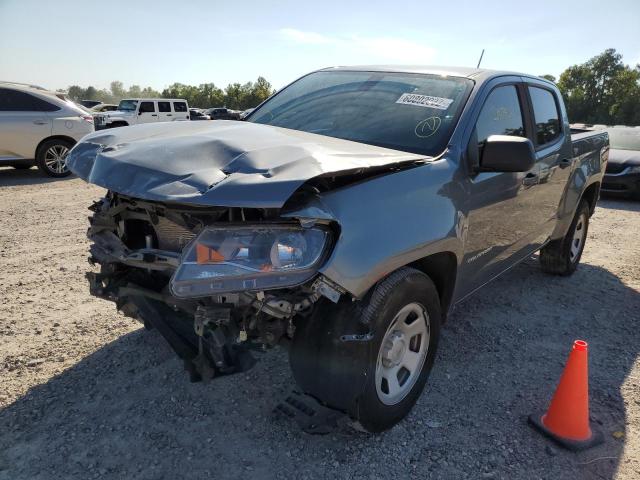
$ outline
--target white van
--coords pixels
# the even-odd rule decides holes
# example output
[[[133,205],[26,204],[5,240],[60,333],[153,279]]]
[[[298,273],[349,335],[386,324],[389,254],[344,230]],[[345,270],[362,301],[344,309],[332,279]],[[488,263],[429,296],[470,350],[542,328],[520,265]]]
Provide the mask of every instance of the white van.
[[[95,130],[131,125],[160,122],[190,120],[188,102],[183,99],[167,99],[136,98],[121,100],[116,111],[100,113],[94,115]]]

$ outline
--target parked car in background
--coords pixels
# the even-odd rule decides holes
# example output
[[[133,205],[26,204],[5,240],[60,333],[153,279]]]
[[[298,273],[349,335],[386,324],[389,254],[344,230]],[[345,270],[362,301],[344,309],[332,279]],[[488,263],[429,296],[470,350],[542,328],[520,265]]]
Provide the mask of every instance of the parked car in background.
[[[190,120],[189,109],[187,101],[183,99],[167,99],[133,98],[121,100],[116,110],[95,115],[95,130],[147,123],[178,121]]]
[[[83,106],[90,109],[98,105],[102,104],[102,102],[101,101],[91,100],[80,100],[79,103]]]
[[[35,165],[46,175],[54,177],[63,177],[70,174],[65,162],[67,154],[74,144],[87,134],[94,131],[93,117],[62,94],[46,90],[42,88],[23,84],[0,82],[0,166],[7,165],[20,169],[29,168]]]
[[[189,109],[190,118],[192,121],[199,120],[210,120],[210,119],[209,115],[205,114],[202,110],[194,108]]]
[[[634,127],[618,127],[607,129],[610,140],[610,147],[609,160],[606,170],[601,191],[608,194],[638,198],[640,198],[640,128]]]
[[[553,275],[571,275],[578,267],[608,157],[608,138],[606,130],[571,135],[561,93],[554,83],[529,75],[463,68],[405,67],[338,67],[307,74],[269,98],[244,121],[152,126],[89,136],[70,153],[69,166],[79,177],[108,190],[105,197],[92,205],[90,260],[101,268],[88,274],[91,294],[115,302],[119,310],[156,328],[176,351],[194,380],[248,370],[255,362],[249,351],[290,341],[289,357],[295,380],[308,398],[349,414],[371,432],[390,428],[407,414],[421,394],[434,361],[441,325],[454,305],[538,250],[542,270]]]
[[[90,108],[91,113],[99,113],[111,111],[114,111],[118,109],[118,105],[102,103],[100,104]]]
[[[240,111],[231,110],[226,108],[210,108],[206,113],[210,116],[211,120],[240,120]]]

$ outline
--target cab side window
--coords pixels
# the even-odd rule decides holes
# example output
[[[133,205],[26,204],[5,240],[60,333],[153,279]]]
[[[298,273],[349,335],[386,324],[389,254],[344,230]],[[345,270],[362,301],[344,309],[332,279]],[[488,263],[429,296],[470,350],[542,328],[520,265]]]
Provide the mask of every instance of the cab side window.
[[[154,112],[155,112],[155,107],[154,102],[143,101],[142,103],[141,101],[139,112],[143,113]]]
[[[481,150],[489,136],[498,135],[525,136],[524,126],[521,108],[517,90],[514,85],[507,85],[496,88],[490,93],[485,102],[480,114],[476,125],[476,129],[479,148]]]
[[[560,117],[555,100],[554,95],[551,91],[542,88],[534,87],[529,87],[529,93],[532,102],[535,124],[536,141],[537,145],[543,145],[552,142],[560,136]]]
[[[171,110],[170,102],[158,102],[158,106],[159,112],[165,112],[163,113],[169,112],[170,114]]]

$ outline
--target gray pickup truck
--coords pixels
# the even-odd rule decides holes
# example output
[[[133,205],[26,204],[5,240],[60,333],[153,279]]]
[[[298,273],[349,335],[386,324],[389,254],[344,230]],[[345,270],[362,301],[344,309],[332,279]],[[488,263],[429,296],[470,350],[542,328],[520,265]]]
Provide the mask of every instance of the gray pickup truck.
[[[182,359],[193,381],[246,370],[256,362],[251,352],[284,342],[288,344],[292,371],[300,390],[326,407],[345,412],[369,431],[389,429],[407,414],[423,390],[434,361],[440,330],[452,306],[538,250],[542,270],[557,275],[571,275],[580,260],[608,158],[607,132],[588,132],[572,137],[561,95],[555,85],[541,78],[514,73],[458,68],[343,67],[318,70],[293,82],[260,105],[243,121],[165,123],[96,132],[77,144],[69,154],[68,167],[82,179],[108,189],[106,196],[92,205],[90,261],[100,268],[87,273],[92,294],[115,302],[118,309],[158,330]]]

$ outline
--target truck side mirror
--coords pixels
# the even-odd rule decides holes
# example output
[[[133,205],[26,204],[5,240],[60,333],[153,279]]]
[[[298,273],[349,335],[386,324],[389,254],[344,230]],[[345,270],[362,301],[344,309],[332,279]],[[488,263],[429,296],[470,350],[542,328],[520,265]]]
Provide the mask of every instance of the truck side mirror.
[[[497,135],[493,135],[488,137],[483,148],[480,163],[480,171],[503,172],[525,172],[533,168],[536,160],[535,151],[532,143],[528,138],[516,136]]]

